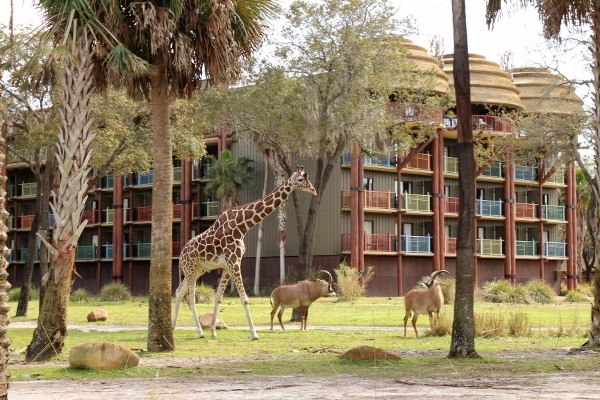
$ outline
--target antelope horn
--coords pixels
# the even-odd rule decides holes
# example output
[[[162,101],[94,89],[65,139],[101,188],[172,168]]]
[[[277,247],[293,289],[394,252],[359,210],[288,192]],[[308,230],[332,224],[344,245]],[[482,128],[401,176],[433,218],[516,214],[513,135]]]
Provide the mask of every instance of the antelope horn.
[[[319,273],[324,273],[328,275],[329,277],[329,284],[331,285],[333,279],[331,273],[329,271],[325,270],[319,270],[318,272],[317,270],[317,275],[321,274]]]
[[[443,274],[448,274],[450,273],[446,270],[437,270],[439,271],[434,271],[431,275],[429,283],[427,285],[428,287],[431,286],[431,285],[438,275]]]

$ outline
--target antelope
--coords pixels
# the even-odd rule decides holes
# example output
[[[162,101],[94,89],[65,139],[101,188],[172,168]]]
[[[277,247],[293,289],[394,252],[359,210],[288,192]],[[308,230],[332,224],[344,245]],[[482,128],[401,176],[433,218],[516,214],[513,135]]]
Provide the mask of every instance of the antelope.
[[[420,285],[425,287],[410,290],[404,297],[405,310],[404,323],[404,335],[406,338],[406,328],[409,317],[413,313],[412,323],[416,336],[419,337],[416,324],[419,314],[423,314],[428,313],[431,327],[433,328],[433,312],[439,319],[439,313],[444,303],[444,297],[440,286],[440,282],[436,280],[437,276],[449,272],[445,270],[439,270],[432,273],[428,282]]]
[[[274,289],[271,294],[270,301],[272,306],[271,317],[271,330],[273,330],[273,322],[274,316],[278,308],[280,309],[277,315],[281,328],[285,331],[284,325],[282,321],[282,316],[286,306],[300,308],[300,316],[301,324],[300,329],[307,331],[306,326],[308,309],[312,303],[320,297],[329,296],[337,296],[333,290],[332,283],[333,279],[330,273],[324,270],[320,270],[316,274],[324,273],[329,276],[329,282],[322,279],[304,280],[291,285],[282,285]]]

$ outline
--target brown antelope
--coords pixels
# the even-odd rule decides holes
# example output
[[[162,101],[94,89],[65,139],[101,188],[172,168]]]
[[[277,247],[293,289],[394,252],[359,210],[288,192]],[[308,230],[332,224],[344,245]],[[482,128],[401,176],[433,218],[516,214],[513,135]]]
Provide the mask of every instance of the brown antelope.
[[[423,284],[426,288],[421,288],[413,289],[406,294],[404,298],[405,309],[404,324],[404,336],[406,336],[406,330],[407,322],[412,312],[413,315],[412,323],[416,336],[419,337],[416,324],[419,314],[429,314],[430,326],[433,327],[433,312],[439,320],[439,313],[444,303],[444,297],[440,286],[440,282],[436,280],[437,276],[449,272],[445,270],[439,270],[432,273],[428,282]]]

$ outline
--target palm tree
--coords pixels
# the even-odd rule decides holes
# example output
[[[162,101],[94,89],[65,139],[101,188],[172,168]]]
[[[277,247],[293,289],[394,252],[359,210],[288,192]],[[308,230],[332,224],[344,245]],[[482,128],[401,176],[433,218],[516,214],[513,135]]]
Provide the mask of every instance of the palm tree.
[[[543,33],[546,38],[559,38],[563,26],[570,24],[574,26],[589,25],[591,32],[589,46],[592,61],[591,70],[593,74],[592,84],[594,113],[590,124],[591,136],[589,142],[593,143],[594,159],[594,164],[592,168],[588,168],[578,149],[578,135],[572,135],[572,143],[577,163],[590,187],[591,202],[596,205],[600,197],[600,147],[599,143],[600,135],[600,3],[596,1],[575,0],[563,1],[547,1],[535,0],[510,2],[505,0],[505,3],[512,3],[517,7],[535,6],[543,26]],[[592,307],[592,320],[588,340],[583,347],[600,347],[600,270],[598,264],[600,257],[596,253],[595,260],[594,297]],[[490,0],[487,3],[487,11],[486,18],[488,26],[492,26],[500,14],[502,1]],[[600,208],[595,207],[595,213],[592,218],[590,225],[594,231],[592,235],[596,242],[593,246],[596,252],[600,251],[600,234],[598,233],[600,217]]]
[[[191,98],[197,91],[206,87],[206,79],[213,85],[232,82],[239,78],[242,60],[247,58],[257,49],[263,38],[266,21],[273,16],[278,8],[276,0],[239,0],[232,2],[197,0],[156,0],[143,2],[129,0],[120,2],[122,20],[114,19],[106,23],[116,22],[111,31],[132,51],[152,65],[153,73],[149,76],[124,76],[124,83],[133,99],[147,99],[152,111],[154,175],[152,226],[149,301],[148,351],[172,351],[174,347],[171,324],[172,214],[172,143],[168,120],[168,106],[176,98]]]
[[[246,157],[242,157],[234,159],[231,150],[222,150],[218,160],[212,155],[207,156],[210,166],[207,170],[204,178],[211,181],[206,184],[205,189],[206,194],[214,196],[219,199],[219,207],[221,211],[241,204],[241,200],[239,194],[242,189],[253,185],[254,183],[252,176],[253,168],[251,164],[253,160]]]
[[[452,5],[454,40],[454,64],[453,69],[458,121],[459,121],[457,142],[458,146],[459,194],[460,207],[458,223],[456,269],[456,287],[454,315],[451,346],[449,354],[449,358],[479,357],[475,350],[475,330],[473,309],[474,299],[474,246],[475,190],[473,130],[470,122],[471,117],[470,74],[469,68],[465,5],[465,0],[453,0]]]

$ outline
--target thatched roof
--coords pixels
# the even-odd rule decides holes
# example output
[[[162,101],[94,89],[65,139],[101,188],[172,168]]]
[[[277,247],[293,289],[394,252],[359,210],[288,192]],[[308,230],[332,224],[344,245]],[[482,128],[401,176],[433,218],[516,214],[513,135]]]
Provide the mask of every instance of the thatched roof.
[[[524,67],[513,70],[513,79],[515,84],[520,90],[520,96],[526,111],[533,113],[562,114],[572,114],[582,112],[582,101],[576,94],[572,85],[567,82],[561,77],[543,68]]]
[[[514,110],[522,110],[524,106],[519,96],[519,90],[512,81],[510,75],[501,69],[499,64],[489,61],[483,55],[469,54],[469,62],[471,85],[471,103],[501,107]],[[444,66],[443,71],[447,74],[449,81],[449,85],[453,87],[453,54],[443,55]]]
[[[439,61],[428,53],[426,49],[413,43],[411,40],[405,39],[401,42],[408,50],[407,59],[414,63],[419,71],[433,71],[435,75],[435,80],[432,91],[440,94],[445,93],[449,90],[448,78],[442,69]]]

